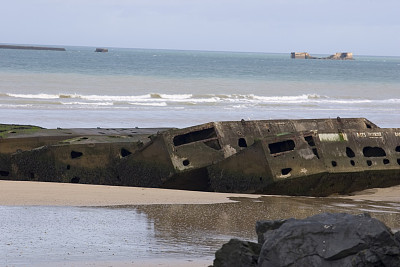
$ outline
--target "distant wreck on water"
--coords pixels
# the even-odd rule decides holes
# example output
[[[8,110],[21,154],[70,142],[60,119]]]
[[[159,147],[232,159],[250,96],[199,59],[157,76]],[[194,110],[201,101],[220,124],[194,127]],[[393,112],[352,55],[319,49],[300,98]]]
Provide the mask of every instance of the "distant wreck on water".
[[[327,57],[315,57],[306,52],[292,52],[291,54],[291,58],[294,59],[320,59],[339,60],[354,60],[353,55],[354,54],[350,52],[346,52],[336,53]]]
[[[95,52],[98,52],[103,53],[108,52],[108,49],[106,48],[97,48],[96,47]]]
[[[298,195],[323,196],[338,193],[342,194],[374,187],[386,187],[400,184],[400,128],[380,128],[369,120],[362,118],[338,118],[330,119],[275,120],[212,122],[182,129],[171,128],[91,129],[45,129],[33,126],[13,125],[0,125],[0,179],[130,186],[167,188],[206,191]]]

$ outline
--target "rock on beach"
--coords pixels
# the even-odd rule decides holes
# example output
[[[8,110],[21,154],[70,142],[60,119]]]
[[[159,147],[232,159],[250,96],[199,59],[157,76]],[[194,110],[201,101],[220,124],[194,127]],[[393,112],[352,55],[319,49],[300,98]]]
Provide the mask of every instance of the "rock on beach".
[[[257,221],[256,230],[258,237],[258,243],[243,241],[236,239],[231,240],[215,253],[214,267],[231,266],[342,266],[400,266],[400,232],[393,234],[390,228],[380,221],[371,217],[367,214],[354,215],[343,213],[323,213],[303,219],[292,219],[273,221]]]

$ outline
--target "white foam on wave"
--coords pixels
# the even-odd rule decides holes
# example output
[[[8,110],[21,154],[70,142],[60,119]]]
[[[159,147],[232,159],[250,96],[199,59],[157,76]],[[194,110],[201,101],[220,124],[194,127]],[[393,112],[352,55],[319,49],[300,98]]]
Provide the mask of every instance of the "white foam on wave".
[[[193,94],[158,94],[152,93],[150,94],[134,96],[127,96],[93,95],[81,96],[80,98],[87,100],[94,101],[111,101],[123,103],[127,103],[131,104],[134,103],[137,105],[140,103],[145,104],[162,106],[166,105],[166,102],[175,103],[183,103],[188,102],[192,103],[213,102],[218,102],[218,98],[211,96],[207,98],[193,98]]]
[[[16,98],[31,99],[33,104],[38,104],[34,99],[48,100],[53,99],[59,99],[61,104],[70,105],[95,105],[99,106],[116,105],[118,106],[123,105],[158,106],[158,107],[178,105],[182,106],[189,105],[206,105],[210,104],[233,105],[237,107],[249,105],[294,105],[298,104],[305,105],[324,105],[328,104],[337,105],[352,105],[375,104],[380,105],[400,103],[400,99],[390,99],[374,100],[361,98],[341,97],[333,97],[323,96],[316,94],[305,94],[290,96],[263,96],[251,94],[172,94],[151,93],[142,95],[90,95],[68,94],[63,93],[57,94],[22,94],[6,93],[7,96]],[[75,99],[84,100],[78,101],[70,102]]]
[[[112,102],[65,102],[67,103],[63,103],[61,104],[68,105],[83,105],[100,106],[111,106],[115,104]]]
[[[383,101],[387,102],[385,103],[400,103],[400,99],[388,99]]]
[[[296,103],[308,102],[313,101],[318,101],[321,97],[317,95],[312,95],[302,94],[304,95],[290,96],[253,96],[254,100],[265,102],[275,103],[277,102]]]
[[[367,103],[371,103],[374,101],[370,100],[363,100],[353,99],[349,100],[337,99],[329,99],[325,100],[317,101],[320,103],[325,103],[342,104],[358,104]]]
[[[180,100],[184,99],[186,100],[191,98],[194,96],[191,94],[159,94],[153,93],[149,95],[153,98],[167,99],[172,100]]]
[[[83,95],[79,98],[91,101],[112,101],[125,102],[141,100],[151,99],[150,95],[146,95],[130,96],[122,96],[104,95]]]
[[[59,98],[59,95],[51,94],[19,94],[7,93],[8,96],[18,98],[38,99],[55,99]]]
[[[144,106],[156,106],[160,107],[167,106],[167,103],[166,102],[154,103],[149,103],[137,102],[128,103],[131,104],[129,105]]]

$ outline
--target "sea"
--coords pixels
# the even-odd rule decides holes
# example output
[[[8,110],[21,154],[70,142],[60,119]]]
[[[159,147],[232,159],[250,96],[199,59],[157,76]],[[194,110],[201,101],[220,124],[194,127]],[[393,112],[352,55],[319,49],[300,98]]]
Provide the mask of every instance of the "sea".
[[[309,60],[291,59],[289,54],[160,50],[110,48],[108,53],[94,53],[95,47],[66,47],[66,51],[13,50],[0,49],[0,123],[37,125],[46,128],[127,127],[186,127],[211,121],[289,119],[350,117],[365,117],[381,127],[400,127],[400,57],[381,57],[354,55],[355,60],[338,61],[332,60]],[[182,266],[190,266],[201,261],[205,267],[213,263],[215,252],[233,237],[256,242],[255,221],[269,219],[302,218],[323,212],[346,212],[356,214],[366,212],[381,220],[395,231],[400,230],[400,203],[390,202],[356,201],[332,198],[320,198],[264,196],[256,199],[237,198],[234,203],[225,203],[205,205],[144,205],[101,207],[16,206],[0,206],[0,266],[177,266],[169,263],[179,260]]]
[[[37,125],[45,128],[120,127],[176,127],[180,128],[213,121],[321,118],[352,117],[365,117],[381,127],[400,127],[400,57],[385,57],[354,55],[355,60],[312,60],[290,59],[290,52],[283,54],[235,52],[191,51],[111,48],[105,53],[96,53],[94,47],[65,47],[67,51],[48,51],[0,49],[0,123]]]

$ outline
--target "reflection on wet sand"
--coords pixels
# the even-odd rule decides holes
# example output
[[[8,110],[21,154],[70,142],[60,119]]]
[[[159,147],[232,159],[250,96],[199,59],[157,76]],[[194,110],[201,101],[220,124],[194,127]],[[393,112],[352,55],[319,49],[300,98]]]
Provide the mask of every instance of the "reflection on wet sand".
[[[400,203],[365,201],[358,201],[336,198],[319,198],[264,196],[259,198],[234,198],[235,202],[220,204],[178,204],[95,207],[18,206],[0,206],[0,265],[34,265],[39,266],[45,263],[64,263],[76,266],[80,262],[92,263],[107,262],[116,262],[133,264],[139,260],[152,259],[167,261],[174,259],[195,260],[207,260],[211,264],[215,251],[232,238],[256,241],[255,224],[257,220],[296,218],[302,218],[323,212],[345,212],[355,214],[366,212],[382,221],[395,231],[400,229]]]
[[[212,255],[221,244],[234,237],[256,241],[255,226],[256,220],[268,220],[288,218],[304,218],[321,212],[345,212],[355,214],[367,212],[372,216],[382,221],[394,231],[400,230],[400,203],[392,203],[365,201],[356,201],[337,198],[278,197],[272,196],[264,196],[257,199],[251,198],[232,198],[238,202],[232,203],[201,205],[155,205],[131,206],[138,212],[146,215],[147,219],[152,222],[153,226],[155,239],[166,244],[178,244],[189,247],[197,246],[197,255]],[[117,207],[121,209],[130,207]]]

